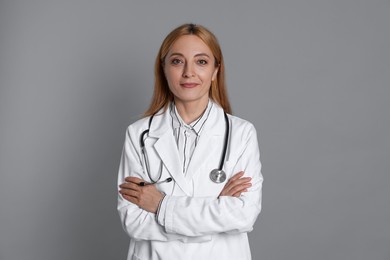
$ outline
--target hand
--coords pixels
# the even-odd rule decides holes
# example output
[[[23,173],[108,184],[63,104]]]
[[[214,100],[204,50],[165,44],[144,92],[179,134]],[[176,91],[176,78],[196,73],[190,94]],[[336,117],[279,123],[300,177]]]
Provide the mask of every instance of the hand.
[[[244,192],[248,192],[247,188],[251,187],[253,185],[249,182],[253,179],[250,177],[243,177],[244,173],[242,170],[241,172],[239,172],[229,179],[229,180],[225,185],[219,196],[229,196],[238,197]]]
[[[145,181],[141,179],[136,177],[127,177],[125,180],[126,182],[120,185],[119,193],[123,196],[123,198],[145,210],[152,213],[156,213],[160,202],[163,198],[163,194],[153,185],[139,186],[139,183]]]

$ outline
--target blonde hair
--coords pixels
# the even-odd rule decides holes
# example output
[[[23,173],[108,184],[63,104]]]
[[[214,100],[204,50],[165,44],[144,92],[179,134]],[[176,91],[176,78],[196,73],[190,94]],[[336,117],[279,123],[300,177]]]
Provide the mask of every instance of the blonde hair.
[[[225,112],[230,114],[232,113],[225,82],[224,67],[224,62],[221,49],[217,39],[209,30],[202,26],[193,24],[185,24],[178,27],[168,34],[161,46],[156,58],[154,72],[155,76],[154,91],[150,106],[144,114],[144,116],[149,116],[157,113],[160,109],[164,108],[164,112],[166,110],[170,102],[173,101],[173,95],[169,88],[164,72],[163,66],[164,60],[172,45],[179,37],[186,35],[194,35],[200,38],[210,49],[214,56],[215,62],[215,67],[219,67],[215,80],[212,81],[209,95],[212,100],[217,103],[223,108]]]

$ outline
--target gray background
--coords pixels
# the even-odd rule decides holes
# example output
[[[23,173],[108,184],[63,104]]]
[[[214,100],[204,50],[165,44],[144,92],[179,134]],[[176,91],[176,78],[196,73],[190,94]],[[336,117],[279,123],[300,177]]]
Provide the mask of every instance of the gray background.
[[[116,177],[126,126],[141,116],[149,103],[152,92],[154,59],[162,40],[171,29],[185,22],[195,22],[209,27],[220,40],[226,61],[229,92],[235,114],[253,122],[258,130],[265,180],[263,210],[250,237],[254,259],[277,260],[321,260],[325,259],[390,260],[390,195],[389,182],[390,122],[389,118],[390,80],[390,0],[355,1],[351,0],[316,1],[154,1],[89,1],[85,0],[51,1],[10,0],[0,2],[0,260],[40,259],[126,259],[128,239],[122,230],[116,211]]]

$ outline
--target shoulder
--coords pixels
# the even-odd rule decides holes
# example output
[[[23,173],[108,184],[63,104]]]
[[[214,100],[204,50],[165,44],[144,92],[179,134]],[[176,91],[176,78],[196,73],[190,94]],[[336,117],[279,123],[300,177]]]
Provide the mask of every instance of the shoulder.
[[[246,120],[239,117],[228,114],[228,116],[231,122],[232,133],[234,134],[234,133],[240,136],[245,139],[250,138],[250,136],[255,135],[256,135],[256,130],[253,124],[250,122]]]
[[[148,117],[144,117],[130,124],[127,128],[128,131],[139,131],[143,129],[147,129],[149,124],[150,116],[146,116]]]
[[[133,136],[131,135],[138,136],[141,134],[146,130],[150,130],[150,133],[154,133],[165,127],[166,127],[168,115],[168,110],[161,109],[159,112],[152,116],[147,116],[140,119],[131,124],[127,127],[127,131],[128,135]],[[153,122],[150,121],[152,120]]]
[[[250,122],[237,116],[231,115],[232,114],[227,114],[227,115],[229,119],[231,128],[233,128],[237,131],[242,132],[256,132],[254,125]],[[222,107],[217,103],[213,101],[212,102],[216,109],[216,117],[221,119],[222,121],[224,111]]]
[[[240,118],[236,116],[228,115],[230,122],[231,129],[230,127],[230,144],[232,148],[230,150],[232,158],[239,157],[246,151],[248,151],[251,153],[256,153],[256,151],[259,151],[258,143],[258,139],[256,129],[252,123],[244,119]]]
[[[140,119],[139,119],[136,121],[127,126],[125,138],[128,141],[133,143],[137,143],[143,131],[147,130],[148,128],[149,121],[150,117],[144,117]]]

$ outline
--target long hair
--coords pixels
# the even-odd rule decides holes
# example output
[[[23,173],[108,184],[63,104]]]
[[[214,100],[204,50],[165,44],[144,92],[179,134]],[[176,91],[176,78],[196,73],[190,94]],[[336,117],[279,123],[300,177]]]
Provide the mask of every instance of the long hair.
[[[212,81],[209,93],[209,97],[223,108],[225,112],[231,114],[231,108],[227,93],[224,70],[225,72],[223,56],[221,49],[217,39],[209,30],[202,26],[193,24],[185,24],[178,27],[168,34],[164,40],[156,57],[154,71],[155,76],[154,91],[150,106],[144,114],[144,116],[149,116],[155,114],[161,109],[166,110],[170,102],[173,101],[174,96],[170,90],[164,73],[163,64],[166,56],[174,42],[180,37],[186,35],[194,35],[200,38],[210,49],[214,56],[215,62],[215,67],[218,67],[218,71],[215,80]]]

